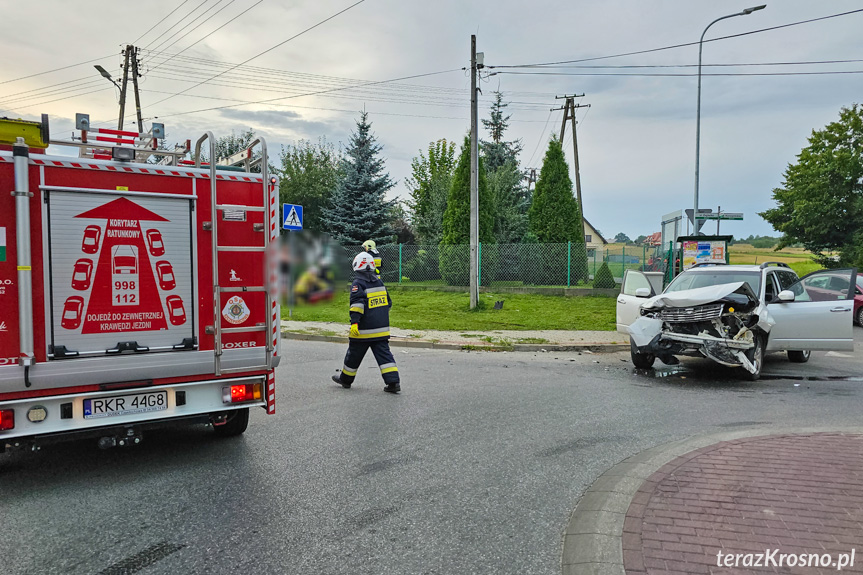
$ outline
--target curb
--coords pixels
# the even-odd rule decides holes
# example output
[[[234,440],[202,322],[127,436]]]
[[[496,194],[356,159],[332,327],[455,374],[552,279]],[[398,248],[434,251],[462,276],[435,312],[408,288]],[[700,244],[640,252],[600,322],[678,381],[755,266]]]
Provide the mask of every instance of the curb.
[[[397,339],[390,338],[390,346],[420,349],[454,350],[461,351],[516,352],[548,352],[587,351],[598,353],[609,353],[630,350],[630,344],[615,344],[595,343],[573,344],[514,344],[509,346],[489,345],[469,343],[436,342],[423,340]],[[282,331],[281,335],[282,339],[305,341],[338,343],[345,344],[349,343],[349,338],[344,336],[328,336]]]
[[[706,434],[650,448],[622,461],[597,478],[581,497],[571,516],[563,535],[561,566],[563,575],[625,575],[623,542],[624,530],[624,520],[637,493],[649,478],[662,467],[680,457],[712,446],[718,443],[739,439],[788,435],[808,435],[818,433],[863,433],[863,427],[844,428],[755,428]]]

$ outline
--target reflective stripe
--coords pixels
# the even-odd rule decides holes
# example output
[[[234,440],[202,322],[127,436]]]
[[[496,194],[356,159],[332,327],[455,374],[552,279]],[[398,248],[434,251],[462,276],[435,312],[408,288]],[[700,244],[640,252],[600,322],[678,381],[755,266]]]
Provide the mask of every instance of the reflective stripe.
[[[385,286],[381,286],[379,287],[367,288],[365,291],[366,294],[368,294],[387,291]]]
[[[370,329],[363,329],[359,330],[360,335],[372,335],[383,332],[389,333],[389,326],[382,327]]]
[[[346,365],[342,367],[342,372],[344,375],[351,376],[355,376],[357,372],[358,371],[351,371]]]
[[[377,258],[374,258],[375,265],[378,267],[380,267],[381,263],[381,258],[379,257],[375,257]]]
[[[396,363],[395,362],[391,362],[389,363],[382,364],[379,366],[383,371],[383,369],[392,367],[396,367]]]
[[[349,336],[353,339],[363,339],[389,336],[390,334],[388,329],[385,331],[369,333],[362,333],[370,330],[360,330],[360,334],[357,336]]]
[[[362,302],[355,302],[350,304],[350,307],[352,311],[356,308],[360,311],[364,311],[365,304]]]
[[[364,312],[364,307],[362,306],[354,306],[350,307],[349,312],[357,312],[363,314]]]
[[[398,368],[396,367],[390,367],[388,368],[383,368],[381,369],[381,373],[384,374],[392,372],[398,372]]]

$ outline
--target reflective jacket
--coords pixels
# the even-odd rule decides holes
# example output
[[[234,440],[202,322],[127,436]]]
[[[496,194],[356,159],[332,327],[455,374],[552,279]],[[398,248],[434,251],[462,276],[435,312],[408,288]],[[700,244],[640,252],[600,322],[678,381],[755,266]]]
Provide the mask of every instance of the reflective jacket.
[[[352,284],[350,294],[350,311],[351,324],[358,324],[359,336],[351,339],[360,339],[366,341],[388,339],[390,335],[389,320],[389,311],[392,306],[392,302],[387,290],[382,282],[373,272],[363,271],[356,273],[356,278]]]
[[[367,250],[367,252],[373,257],[376,269],[376,273],[380,278],[381,270],[381,262],[382,260],[379,252],[375,249]]]

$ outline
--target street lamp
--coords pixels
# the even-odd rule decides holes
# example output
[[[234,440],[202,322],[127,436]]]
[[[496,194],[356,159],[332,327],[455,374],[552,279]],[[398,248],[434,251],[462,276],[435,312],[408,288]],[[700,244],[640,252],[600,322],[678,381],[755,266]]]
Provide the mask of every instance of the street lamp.
[[[697,221],[699,197],[699,174],[700,152],[700,120],[701,98],[701,79],[703,39],[708,29],[718,21],[738,16],[748,15],[756,11],[766,8],[766,4],[745,9],[738,13],[728,15],[718,18],[710,23],[704,30],[701,36],[699,43],[698,82],[697,116],[696,139],[695,183],[694,190],[694,207],[692,215],[694,235],[698,234]]]
[[[109,72],[99,65],[95,65],[94,67],[102,76],[108,80],[118,88],[121,86],[114,80]]]

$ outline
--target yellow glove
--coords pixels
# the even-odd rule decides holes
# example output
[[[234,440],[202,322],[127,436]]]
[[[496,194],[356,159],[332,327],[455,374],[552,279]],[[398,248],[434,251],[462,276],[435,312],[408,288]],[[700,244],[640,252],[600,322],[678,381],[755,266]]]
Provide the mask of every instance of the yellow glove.
[[[349,333],[350,337],[359,337],[359,334],[360,336],[358,324],[352,324]]]

